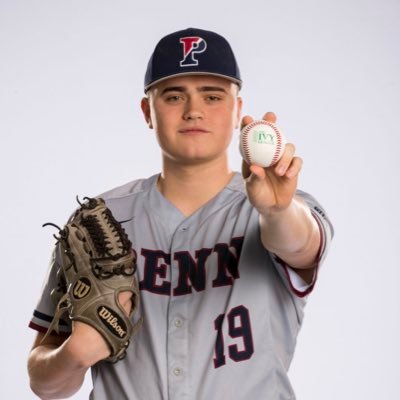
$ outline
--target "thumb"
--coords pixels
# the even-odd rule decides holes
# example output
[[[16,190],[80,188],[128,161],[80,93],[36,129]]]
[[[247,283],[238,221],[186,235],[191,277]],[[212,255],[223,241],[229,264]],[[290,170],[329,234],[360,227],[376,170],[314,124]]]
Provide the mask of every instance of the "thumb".
[[[266,175],[264,168],[261,167],[256,165],[252,165],[249,167],[250,173],[251,171],[250,178],[251,180],[255,182],[265,179]]]
[[[243,159],[242,164],[242,177],[248,181],[248,183],[259,181],[264,179],[266,175],[264,168],[261,167],[256,165],[251,165],[247,164]]]

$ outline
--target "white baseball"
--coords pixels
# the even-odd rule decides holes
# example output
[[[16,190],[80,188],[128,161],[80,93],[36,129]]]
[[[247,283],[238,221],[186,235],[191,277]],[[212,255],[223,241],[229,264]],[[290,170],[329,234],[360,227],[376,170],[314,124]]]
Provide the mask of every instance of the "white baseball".
[[[273,123],[263,120],[257,120],[245,126],[240,133],[240,141],[239,150],[244,160],[251,165],[257,165],[263,167],[269,167],[277,163],[283,154],[286,142],[286,139],[279,129]]]

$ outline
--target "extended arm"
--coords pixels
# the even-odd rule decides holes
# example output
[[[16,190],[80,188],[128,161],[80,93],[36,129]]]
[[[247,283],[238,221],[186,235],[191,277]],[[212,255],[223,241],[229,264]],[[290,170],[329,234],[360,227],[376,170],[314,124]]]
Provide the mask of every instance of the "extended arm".
[[[260,213],[260,222],[261,240],[265,248],[279,257],[299,273],[306,281],[310,282],[314,273],[314,268],[321,240],[318,225],[307,206],[302,199],[295,196],[297,185],[297,180],[302,164],[302,160],[294,155],[295,149],[292,144],[287,144],[283,156],[277,165],[265,169],[254,165],[250,166],[243,164],[243,175],[246,181],[246,187],[249,200]],[[276,118],[273,113],[268,113],[263,117],[270,122],[275,122]],[[251,122],[251,118],[245,117],[243,121],[246,125]]]

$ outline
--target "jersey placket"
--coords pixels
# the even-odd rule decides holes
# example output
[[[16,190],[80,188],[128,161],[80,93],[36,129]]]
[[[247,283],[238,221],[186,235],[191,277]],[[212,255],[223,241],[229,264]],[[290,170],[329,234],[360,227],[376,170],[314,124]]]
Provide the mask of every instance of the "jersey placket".
[[[172,257],[171,262],[171,291],[168,310],[167,347],[168,379],[168,385],[169,399],[174,400],[189,399],[190,395],[189,378],[190,374],[189,367],[189,331],[190,295],[174,295],[174,288],[178,287],[179,269],[178,262],[172,258],[174,253],[188,248],[188,240],[189,230],[186,226],[186,220],[183,223],[178,226],[172,238],[170,253]]]

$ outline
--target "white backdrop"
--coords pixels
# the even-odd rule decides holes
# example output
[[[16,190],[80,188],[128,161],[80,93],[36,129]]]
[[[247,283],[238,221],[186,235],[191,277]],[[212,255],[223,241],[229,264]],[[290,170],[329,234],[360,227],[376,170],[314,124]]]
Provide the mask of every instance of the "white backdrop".
[[[6,399],[34,399],[27,381],[26,358],[35,334],[27,326],[41,288],[53,240],[51,229],[42,229],[41,224],[48,221],[63,223],[75,206],[75,195],[94,195],[135,178],[144,177],[160,170],[159,151],[152,132],[147,130],[139,109],[144,71],[150,53],[160,36],[191,26],[214,30],[227,37],[235,49],[244,81],[245,113],[260,118],[265,111],[275,111],[282,127],[305,161],[299,187],[314,194],[326,208],[336,228],[336,236],[314,293],[310,298],[290,375],[299,400],[355,400],[394,399],[399,393],[400,321],[399,262],[397,250],[400,245],[398,197],[400,193],[398,166],[400,94],[400,2],[396,0],[266,0],[262,1],[206,0],[195,3],[177,0],[144,2],[131,0],[0,0],[0,46],[1,218],[2,285],[0,290],[2,323],[1,336],[2,367],[0,397]],[[231,148],[232,168],[240,169],[237,138]],[[87,399],[90,384],[88,380],[75,399]]]

